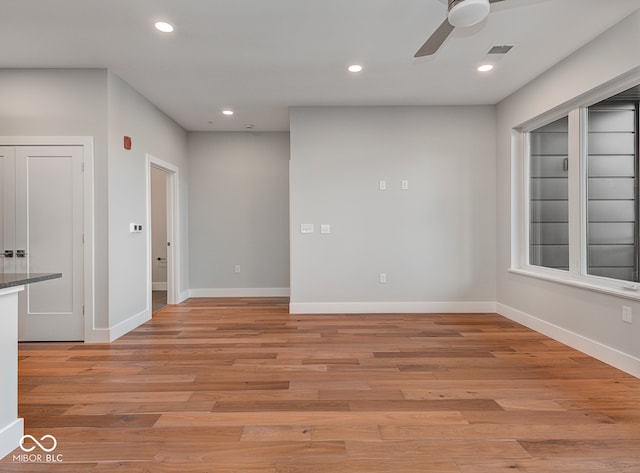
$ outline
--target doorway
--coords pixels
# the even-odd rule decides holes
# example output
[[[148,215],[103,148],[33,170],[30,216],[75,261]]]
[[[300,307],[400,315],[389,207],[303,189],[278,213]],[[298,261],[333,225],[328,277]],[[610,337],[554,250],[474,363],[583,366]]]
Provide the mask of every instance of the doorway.
[[[152,266],[151,270],[152,278],[152,313],[155,313],[167,304],[167,283],[168,279],[167,262],[167,185],[168,175],[166,171],[152,165],[150,169],[151,203],[151,220]]]
[[[168,304],[176,304],[178,296],[177,283],[178,266],[178,258],[176,248],[178,248],[177,214],[177,179],[178,169],[174,166],[150,155],[147,155],[147,213],[148,219],[147,226],[150,230],[148,234],[149,242],[148,272],[149,304],[153,314]]]

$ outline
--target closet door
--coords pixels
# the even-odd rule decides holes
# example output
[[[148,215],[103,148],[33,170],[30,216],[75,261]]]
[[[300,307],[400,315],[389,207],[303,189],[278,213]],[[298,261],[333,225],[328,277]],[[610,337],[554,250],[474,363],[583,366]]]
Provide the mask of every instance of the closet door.
[[[83,151],[81,146],[17,146],[15,150],[15,236],[14,259],[16,272],[46,273],[61,272],[63,278],[29,285],[21,295],[19,307],[19,340],[28,341],[84,340],[83,299]]]
[[[15,272],[15,147],[0,146],[0,256],[0,270],[4,273],[14,273]]]

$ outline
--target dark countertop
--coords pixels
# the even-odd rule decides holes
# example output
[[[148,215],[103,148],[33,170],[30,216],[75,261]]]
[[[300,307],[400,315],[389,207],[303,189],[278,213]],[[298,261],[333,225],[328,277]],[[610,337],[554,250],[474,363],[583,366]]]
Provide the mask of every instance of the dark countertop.
[[[0,273],[0,289],[24,285],[47,280],[61,278],[63,273]]]

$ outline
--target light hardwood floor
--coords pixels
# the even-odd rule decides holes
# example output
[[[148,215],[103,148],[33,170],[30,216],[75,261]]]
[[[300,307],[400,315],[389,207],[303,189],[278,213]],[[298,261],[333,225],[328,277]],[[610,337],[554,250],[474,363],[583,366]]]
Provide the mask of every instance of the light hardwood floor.
[[[288,315],[286,299],[263,298],[259,299],[193,299],[177,306],[169,306],[154,315],[153,320],[111,344],[33,343],[19,345],[20,415],[24,417],[26,433],[38,439],[50,434],[57,439],[58,464],[14,462],[19,449],[0,462],[0,472],[119,472],[378,473],[500,473],[505,472],[552,473],[640,473],[640,381],[574,350],[494,314]]]

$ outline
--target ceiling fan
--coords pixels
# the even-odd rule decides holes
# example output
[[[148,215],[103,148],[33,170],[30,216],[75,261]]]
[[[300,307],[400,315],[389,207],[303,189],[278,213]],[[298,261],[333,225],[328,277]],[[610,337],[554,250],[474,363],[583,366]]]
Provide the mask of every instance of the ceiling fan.
[[[490,4],[499,2],[505,0],[448,0],[448,14],[447,18],[416,53],[414,57],[421,57],[434,54],[440,47],[454,29],[456,27],[466,27],[471,26],[485,19],[490,12]]]

